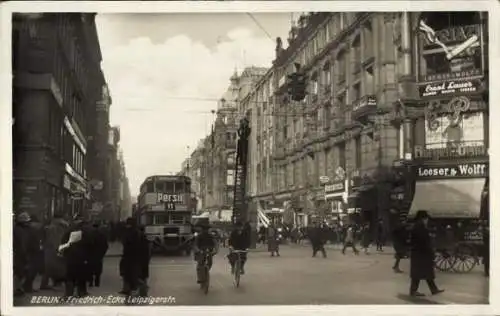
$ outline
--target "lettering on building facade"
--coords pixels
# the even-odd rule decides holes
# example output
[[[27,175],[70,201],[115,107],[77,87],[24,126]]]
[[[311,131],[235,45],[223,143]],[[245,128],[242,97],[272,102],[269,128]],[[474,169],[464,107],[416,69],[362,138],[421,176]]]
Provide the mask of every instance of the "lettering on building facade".
[[[452,80],[446,81],[439,83],[431,83],[425,84],[419,87],[419,93],[421,98],[454,96],[465,95],[473,93],[481,92],[483,88],[481,80],[475,79],[473,80]]]
[[[417,178],[456,178],[479,177],[483,177],[487,176],[488,172],[488,164],[484,163],[471,163],[469,164],[460,164],[448,166],[438,167],[427,167],[423,166],[417,168]]]

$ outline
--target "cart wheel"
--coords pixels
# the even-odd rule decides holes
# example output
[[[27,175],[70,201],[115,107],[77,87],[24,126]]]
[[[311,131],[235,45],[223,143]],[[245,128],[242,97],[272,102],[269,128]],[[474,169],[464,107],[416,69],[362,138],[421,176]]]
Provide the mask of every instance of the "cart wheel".
[[[440,252],[436,254],[435,263],[435,265],[438,270],[443,272],[447,272],[453,269],[455,262],[455,257],[444,253]]]
[[[466,254],[459,254],[457,255],[456,256],[455,263],[453,266],[453,270],[456,272],[463,273],[470,272],[476,266],[478,261],[476,257],[472,255]]]
[[[473,247],[469,245],[459,245],[456,250],[455,257],[456,258],[455,263],[453,270],[456,272],[464,273],[469,272],[478,264],[478,258],[475,251]]]

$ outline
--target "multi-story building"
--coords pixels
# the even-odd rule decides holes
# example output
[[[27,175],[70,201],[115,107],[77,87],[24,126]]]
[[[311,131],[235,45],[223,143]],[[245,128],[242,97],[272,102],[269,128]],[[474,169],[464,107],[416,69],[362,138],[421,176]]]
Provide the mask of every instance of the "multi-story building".
[[[293,214],[289,220],[304,226],[315,216],[352,213],[354,219],[372,223],[382,218],[387,225],[398,216],[390,216],[396,213],[407,214],[409,209],[426,208],[438,213],[459,214],[479,212],[479,206],[460,210],[458,205],[453,211],[439,209],[437,199],[427,199],[429,189],[440,193],[436,186],[443,185],[453,191],[458,200],[463,201],[467,195],[458,192],[476,192],[473,202],[461,203],[470,206],[478,204],[487,174],[488,121],[487,80],[487,37],[485,16],[478,13],[449,13],[430,14],[425,18],[441,39],[441,43],[429,42],[430,38],[413,32],[420,26],[421,15],[416,13],[384,13],[340,12],[336,13],[311,13],[300,17],[297,26],[292,26],[287,49],[283,48],[281,39],[277,39],[276,56],[272,67],[242,102],[244,110],[251,110],[252,130],[251,143],[250,192],[256,202],[263,208],[291,209]],[[300,64],[309,81],[307,98],[300,102],[291,101],[288,95],[287,75],[295,71],[295,63]],[[445,55],[464,49],[457,57]],[[446,179],[433,182],[424,180],[437,177]],[[443,43],[449,48],[444,52]],[[448,179],[467,177],[472,179]]]
[[[246,114],[250,121],[251,132],[249,138],[248,169],[247,188],[247,195],[250,200],[249,212],[254,215],[256,210],[262,211],[268,213],[275,209],[282,210],[282,205],[274,204],[275,200],[271,197],[274,191],[272,174],[275,172],[274,167],[273,153],[276,130],[274,125],[279,113],[276,113],[274,106],[276,104],[274,95],[273,76],[273,69],[270,69],[261,75],[259,80],[255,83],[253,89],[246,94],[242,99],[240,104],[241,112]],[[253,215],[249,218],[255,219]]]
[[[105,174],[104,188],[103,189],[106,203],[103,208],[101,218],[108,221],[117,221],[120,219],[121,193],[121,189],[120,185],[121,181],[121,169],[119,141],[120,141],[120,128],[115,126],[108,130],[108,151],[107,153],[108,167]]]
[[[389,197],[392,187],[389,171],[398,153],[397,128],[390,124],[390,108],[402,96],[398,94],[398,78],[396,74],[397,59],[394,44],[394,26],[388,22],[390,14],[382,13],[340,12],[336,13],[312,13],[302,16],[290,32],[289,45],[285,50],[278,45],[276,58],[274,62],[275,109],[280,115],[276,117],[276,134],[274,160],[274,185],[276,189],[273,196],[278,204],[291,205],[297,215],[295,221],[303,225],[307,224],[307,220],[319,213],[350,212],[361,211],[360,216],[364,221],[374,222],[379,218],[385,218],[390,205]],[[291,101],[287,96],[287,76],[295,70],[295,63],[299,63],[309,79],[308,94],[303,102]]]
[[[132,216],[132,201],[130,189],[129,182],[126,172],[125,164],[123,156],[123,152],[124,151],[120,150],[119,155],[120,174],[119,183],[120,191],[119,195],[120,199],[119,203],[119,221],[123,221]]]
[[[234,193],[237,133],[240,118],[251,108],[243,108],[244,104],[240,102],[253,88],[256,82],[266,73],[267,69],[256,67],[246,67],[239,76],[236,71],[230,79],[230,85],[218,103],[215,121],[212,128],[212,132],[205,138],[191,155],[189,159],[190,172],[183,171],[193,179],[193,184],[199,183],[199,190],[197,194],[199,210],[208,211],[213,218],[227,221],[231,220]]]
[[[202,175],[204,171],[204,155],[205,151],[204,144],[204,140],[200,140],[200,141],[197,147],[191,154],[188,158],[183,161],[181,172],[178,174],[188,176],[191,180],[191,188],[193,192],[193,197],[196,198],[197,208],[196,206],[197,213],[203,209],[202,186],[204,182]]]
[[[109,122],[110,110],[112,102],[108,87],[105,83],[102,87],[102,95],[95,108],[93,115],[90,116],[89,123],[90,123],[89,130],[91,134],[88,139],[89,145],[89,155],[88,166],[89,180],[91,184],[91,212],[94,218],[98,218],[101,214],[105,205],[109,203],[109,196],[104,188],[110,186],[105,182],[110,180],[105,177],[110,165],[107,154],[108,150],[108,145],[109,131],[110,127]]]
[[[488,16],[486,12],[430,12],[421,14],[415,13],[392,14],[391,24],[396,25],[395,44],[399,49],[399,65],[397,74],[401,79],[401,87],[411,92],[394,104],[393,115],[400,132],[401,141],[399,155],[403,171],[407,176],[401,187],[400,201],[404,204],[411,204],[410,215],[414,215],[418,208],[428,210],[435,219],[466,218],[478,218],[480,214],[482,194],[486,192],[489,164],[488,150],[489,146],[488,55]],[[419,27],[424,31],[419,34],[409,31]],[[436,35],[427,37],[426,30]]]
[[[84,214],[90,194],[87,169],[88,149],[88,121],[97,102],[101,97],[101,89],[104,84],[100,66],[101,57],[95,22],[95,14],[87,13],[46,13],[42,14],[14,14],[12,36],[13,44],[13,113],[14,117],[13,134],[14,212],[26,211],[42,220],[50,218],[56,211],[72,215],[76,213]]]

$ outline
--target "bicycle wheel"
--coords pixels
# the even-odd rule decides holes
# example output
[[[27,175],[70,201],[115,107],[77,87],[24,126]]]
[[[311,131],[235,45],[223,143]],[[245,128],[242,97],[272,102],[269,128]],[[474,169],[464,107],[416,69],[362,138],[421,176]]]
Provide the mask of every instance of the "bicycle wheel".
[[[236,287],[239,287],[240,281],[240,259],[238,259],[235,264],[234,278],[234,282]]]
[[[205,269],[204,275],[205,273],[205,278],[203,283],[204,287],[203,290],[205,294],[208,294],[210,283],[210,274],[209,270],[207,266],[206,265],[204,271]]]
[[[452,270],[455,262],[455,258],[452,256],[448,254],[441,252],[437,252],[439,253],[436,253],[435,263],[435,267],[440,271],[445,272]]]

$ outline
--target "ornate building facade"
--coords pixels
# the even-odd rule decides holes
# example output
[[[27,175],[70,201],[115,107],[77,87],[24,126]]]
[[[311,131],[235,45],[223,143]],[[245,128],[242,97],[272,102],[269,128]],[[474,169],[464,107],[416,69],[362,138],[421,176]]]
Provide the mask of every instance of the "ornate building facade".
[[[410,24],[406,28],[413,29],[420,28],[421,33],[397,32],[395,45],[406,43],[414,57],[406,56],[402,63],[406,72],[412,74],[406,81],[405,86],[414,93],[396,103],[393,112],[395,120],[400,128],[402,141],[400,154],[402,171],[407,173],[406,181],[401,190],[401,203],[412,205],[407,211],[411,217],[419,209],[427,209],[435,219],[468,219],[488,216],[480,213],[482,199],[487,191],[487,181],[489,174],[489,122],[488,73],[488,27],[487,13],[477,12],[431,12],[419,14],[397,14],[392,22],[398,25]]]

